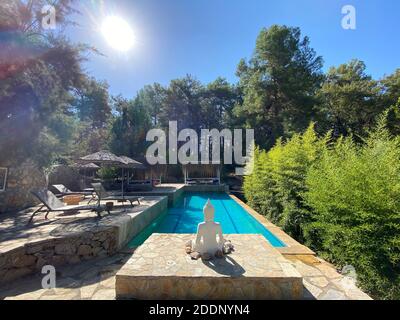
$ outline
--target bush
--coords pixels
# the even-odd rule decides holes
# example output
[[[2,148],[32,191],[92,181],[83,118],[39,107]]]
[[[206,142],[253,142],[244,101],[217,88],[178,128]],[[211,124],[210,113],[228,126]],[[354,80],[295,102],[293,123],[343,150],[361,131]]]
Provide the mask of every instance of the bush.
[[[340,267],[351,264],[355,267],[360,286],[375,298],[388,299],[400,299],[400,137],[392,137],[386,127],[386,114],[378,120],[377,128],[369,134],[362,144],[356,144],[352,137],[342,138],[330,143],[330,133],[323,138],[317,138],[312,124],[305,133],[295,135],[285,143],[280,141],[268,152],[257,149],[254,155],[254,169],[251,175],[245,177],[244,190],[248,203],[274,223],[280,226],[293,237],[309,246],[320,255]]]
[[[110,167],[101,167],[98,171],[97,173],[99,177],[103,180],[113,180],[119,177],[120,176],[118,168]]]
[[[314,129],[314,124],[311,124],[304,134],[295,134],[291,139],[284,143],[279,140],[275,146],[268,152],[262,151],[256,149],[254,157],[254,166],[252,174],[245,177],[244,188],[245,196],[250,205],[263,214],[269,219],[280,226],[287,232],[295,238],[301,241],[303,240],[303,225],[308,219],[308,212],[303,205],[301,195],[305,190],[305,179],[308,169],[315,161],[325,145],[325,139],[319,140],[316,135]]]
[[[400,270],[400,139],[391,137],[386,129],[382,118],[377,129],[371,133],[362,146],[355,145],[351,138],[341,139],[335,144],[333,148],[324,152],[319,161],[309,170],[306,180],[305,204],[311,208],[313,221],[307,227],[308,234],[314,234],[314,238],[308,236],[308,242],[321,254],[339,266],[350,264],[354,266],[359,276],[360,285],[376,297],[396,299],[400,298],[399,276]]]

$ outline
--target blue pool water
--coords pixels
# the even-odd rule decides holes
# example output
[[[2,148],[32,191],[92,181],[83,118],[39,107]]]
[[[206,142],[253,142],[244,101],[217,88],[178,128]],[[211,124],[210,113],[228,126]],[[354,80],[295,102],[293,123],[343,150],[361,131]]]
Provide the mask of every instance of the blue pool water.
[[[131,247],[140,245],[153,233],[196,233],[198,223],[204,221],[202,209],[209,198],[215,209],[215,221],[220,223],[224,234],[261,234],[275,247],[284,247],[285,244],[261,224],[242,207],[225,193],[185,193],[178,203],[173,207],[156,219],[138,235],[131,240],[129,244]]]

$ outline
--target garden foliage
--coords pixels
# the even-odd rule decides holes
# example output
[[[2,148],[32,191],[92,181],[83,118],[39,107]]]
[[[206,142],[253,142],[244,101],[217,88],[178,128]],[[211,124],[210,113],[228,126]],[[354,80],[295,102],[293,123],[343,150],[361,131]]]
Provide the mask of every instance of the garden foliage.
[[[376,127],[361,144],[355,143],[352,137],[341,138],[332,142],[328,136],[317,138],[312,125],[304,134],[295,135],[286,142],[279,141],[269,152],[257,150],[255,154],[254,172],[245,179],[244,189],[246,197],[250,204],[297,239],[309,246],[319,254],[338,266],[353,265],[356,269],[360,286],[375,297],[393,299],[398,299],[400,295],[399,277],[400,271],[400,138],[391,136],[386,127],[386,115],[381,117]]]

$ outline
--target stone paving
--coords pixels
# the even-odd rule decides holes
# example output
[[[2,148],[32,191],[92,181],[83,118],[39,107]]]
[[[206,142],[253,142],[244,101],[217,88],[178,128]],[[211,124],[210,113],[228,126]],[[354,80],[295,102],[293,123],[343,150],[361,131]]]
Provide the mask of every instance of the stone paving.
[[[226,235],[224,239],[231,240],[234,246],[233,252],[220,258],[215,257],[208,261],[200,259],[194,261],[184,250],[186,243],[196,236],[191,234],[152,234],[137,250],[133,256],[117,274],[116,279],[116,295],[120,298],[155,299],[174,299],[179,300],[192,299],[233,300],[247,299],[251,300],[270,299],[301,299],[303,291],[302,277],[290,263],[273,247],[268,243],[262,235],[254,234],[234,234]]]
[[[52,290],[41,289],[41,282],[42,276],[37,272],[7,284],[0,284],[0,299],[22,299],[26,300],[49,299],[63,299],[67,300],[76,299],[115,299],[115,275],[131,257],[133,252],[131,249],[126,249],[108,257],[94,257],[88,261],[83,260],[77,264],[57,267],[57,288]],[[106,216],[102,219],[97,219],[95,213],[85,212],[71,216],[51,213],[48,220],[44,220],[43,216],[36,216],[33,224],[27,225],[30,214],[36,208],[32,208],[13,215],[0,215],[0,270],[4,262],[1,258],[1,254],[29,244],[48,239],[60,237],[64,234],[84,232],[100,226],[104,227],[111,224],[120,219],[126,219],[126,211],[117,210],[110,216]],[[303,299],[334,300],[351,299],[360,300],[371,298],[357,288],[351,279],[343,276],[330,264],[314,255],[312,251],[296,242],[277,227],[273,225],[260,216],[250,208],[246,208],[253,216],[281,238],[289,246],[283,250],[278,250],[303,278]],[[142,205],[134,208],[130,214],[134,215],[153,205],[155,200],[148,199],[142,202]],[[133,230],[124,230],[128,233]]]
[[[17,300],[70,300],[74,299],[97,300],[113,300],[116,298],[115,289],[115,275],[132,256],[133,250],[122,251],[111,257],[87,261],[74,266],[67,266],[57,270],[57,289],[49,290],[41,289],[41,275],[32,275],[18,280],[5,286],[0,286],[0,299]],[[321,259],[307,255],[303,256],[290,255],[285,257],[292,265],[303,276],[303,299],[312,300],[370,300],[371,298],[356,287],[353,282],[338,273],[333,266]]]
[[[311,255],[285,255],[285,257],[303,277],[303,284],[305,289],[303,298],[308,300],[312,299],[323,300],[371,300],[371,298],[357,287],[355,281],[348,277],[341,275],[335,268],[335,267],[322,259]]]
[[[123,248],[130,239],[137,234],[164,211],[167,207],[167,197],[155,196],[142,199],[141,204],[133,207],[127,205],[122,206],[116,202],[111,214],[104,213],[100,219],[96,214],[91,212],[81,212],[75,215],[52,214],[47,221],[43,215],[36,217],[33,223],[28,224],[30,212],[35,208],[13,215],[0,215],[0,285],[14,280],[41,269],[45,265],[52,265],[58,267],[66,264],[70,265],[98,257],[103,257],[112,255],[119,249]]]
[[[5,285],[0,288],[0,299],[13,300],[115,300],[115,274],[133,253],[129,252],[121,252],[113,256],[99,259],[83,262],[78,265],[61,267],[56,269],[57,276],[56,281],[56,289],[42,289],[41,285],[42,275],[38,274],[32,275],[18,280],[12,283]]]
[[[68,234],[94,228],[97,226],[103,226],[112,225],[118,218],[127,214],[139,213],[155,204],[159,199],[159,197],[149,197],[142,200],[141,204],[133,207],[127,205],[123,206],[114,201],[115,207],[110,216],[105,212],[102,213],[104,219],[97,219],[97,214],[89,211],[81,211],[76,214],[68,215],[53,212],[49,214],[48,219],[44,219],[44,214],[38,214],[30,225],[28,223],[30,216],[38,207],[34,207],[11,214],[4,214],[0,215],[0,253],[19,246],[29,242],[40,241],[52,237],[68,233]],[[80,203],[83,205],[87,203],[87,200]]]

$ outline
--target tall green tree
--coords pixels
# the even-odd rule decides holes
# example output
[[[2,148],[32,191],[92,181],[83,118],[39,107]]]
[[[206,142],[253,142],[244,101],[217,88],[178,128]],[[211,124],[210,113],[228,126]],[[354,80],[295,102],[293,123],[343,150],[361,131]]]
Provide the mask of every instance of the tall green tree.
[[[239,84],[243,94],[243,103],[235,109],[236,116],[248,126],[257,129],[256,136],[256,143],[263,147],[271,147],[279,136],[286,137],[305,129],[314,115],[314,109],[315,101],[314,94],[319,87],[323,77],[321,70],[323,61],[310,46],[309,37],[301,37],[300,29],[283,26],[274,25],[268,29],[263,29],[257,38],[255,52],[249,62],[241,60],[236,73],[240,79]]]
[[[110,100],[108,92],[109,85],[104,81],[98,81],[94,78],[90,78],[85,81],[83,88],[77,92],[75,101],[74,105],[77,110],[78,117],[82,121],[87,121],[91,123],[92,128],[100,128],[105,126],[111,116],[111,109]]]
[[[128,100],[120,97],[116,97],[114,102],[115,106],[115,109],[120,110],[118,115],[115,119],[111,131],[111,142],[110,144],[111,150],[117,154],[135,157],[136,156],[143,156],[149,143],[145,141],[148,130],[150,130],[152,126],[150,114],[146,108],[141,102],[139,96],[132,100]]]
[[[203,115],[201,105],[201,97],[203,86],[198,80],[188,74],[186,77],[179,79],[172,80],[166,90],[161,112],[160,119],[161,126],[167,128],[169,121],[178,121],[178,130],[189,128],[193,129],[197,131],[202,127],[203,119]]]
[[[389,108],[388,113],[388,130],[394,135],[400,135],[400,69],[397,69],[394,73],[388,76],[381,80],[381,84],[383,87],[383,96],[382,98],[384,106]]]
[[[396,136],[400,136],[400,98],[399,98],[396,104],[389,108],[388,111],[388,118],[387,123],[388,121],[387,127],[388,129],[391,133],[392,134]]]
[[[321,106],[320,105],[321,118],[320,125],[325,129],[332,129],[334,136],[347,135],[352,134],[356,136],[362,136],[369,129],[373,127],[376,117],[383,111],[384,107],[380,98],[381,89],[377,81],[373,80],[370,76],[366,74],[366,66],[362,61],[354,60],[346,64],[343,64],[338,67],[333,67],[329,70],[324,83],[318,94]]]
[[[396,104],[400,98],[400,68],[399,68],[392,74],[388,76],[381,80],[381,83],[383,87],[384,95],[384,102],[387,107],[392,106]]]
[[[0,126],[0,149],[9,151],[1,153],[0,160],[17,163],[29,156],[42,165],[51,160],[54,154],[63,153],[66,149],[73,132],[73,117],[71,109],[71,103],[73,99],[73,92],[82,87],[85,76],[81,68],[82,54],[81,47],[73,46],[60,35],[50,31],[40,29],[41,7],[48,2],[39,0],[35,1],[3,1],[0,6],[1,26],[2,49],[0,53]],[[71,5],[72,1],[55,1],[54,5],[58,13],[58,25],[61,29],[67,21],[67,16],[72,12]]]
[[[206,85],[203,90],[201,96],[201,105],[203,117],[203,127],[211,129],[214,128],[220,129],[229,127],[232,125],[233,109],[239,102],[240,96],[239,91],[237,87],[228,83],[226,79],[222,78],[217,78],[216,80]]]
[[[97,81],[96,79],[88,77],[84,82],[83,86],[74,94],[73,109],[75,115],[76,113],[73,141],[73,145],[70,150],[74,158],[78,158],[87,154],[99,151],[103,149],[107,149],[110,139],[111,134],[110,132],[113,119],[111,100],[109,96],[107,82],[103,81]]]
[[[231,122],[234,106],[238,103],[240,96],[238,88],[230,84],[223,78],[218,78],[214,81],[206,85],[204,85],[190,75],[183,78],[172,80],[169,86],[163,90],[157,90],[163,92],[162,97],[156,102],[160,102],[161,108],[159,117],[160,121],[159,124],[163,127],[168,127],[168,121],[178,121],[178,129],[189,128],[198,131],[203,128],[211,129],[212,128],[220,128],[228,126]]]
[[[152,121],[153,126],[159,126],[160,124],[161,111],[165,98],[166,92],[165,88],[158,83],[154,83],[153,85],[147,85],[142,89],[138,93],[138,98],[141,104],[147,109]]]

